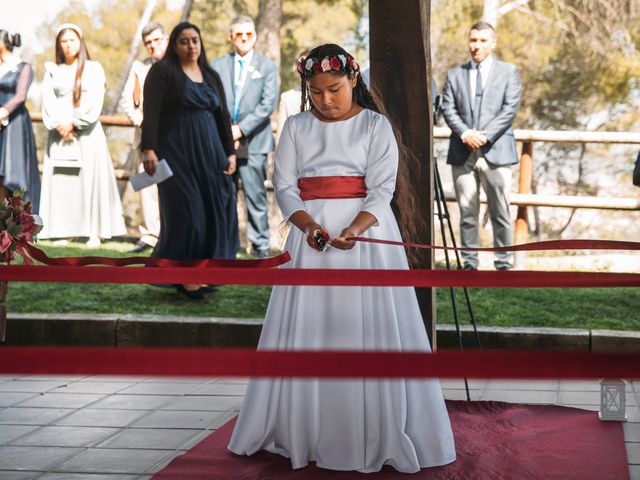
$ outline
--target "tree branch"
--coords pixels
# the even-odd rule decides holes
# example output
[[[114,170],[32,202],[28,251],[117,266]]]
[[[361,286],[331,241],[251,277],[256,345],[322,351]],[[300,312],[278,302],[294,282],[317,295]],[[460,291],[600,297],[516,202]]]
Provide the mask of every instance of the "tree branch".
[[[497,10],[498,17],[502,16],[508,13],[512,10],[516,9],[525,5],[527,5],[529,0],[512,0],[500,6]]]

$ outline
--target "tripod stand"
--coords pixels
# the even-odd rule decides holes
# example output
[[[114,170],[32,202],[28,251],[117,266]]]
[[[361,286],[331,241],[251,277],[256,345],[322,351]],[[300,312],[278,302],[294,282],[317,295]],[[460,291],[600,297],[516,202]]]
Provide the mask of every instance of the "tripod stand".
[[[434,188],[436,207],[444,250],[446,270],[451,270],[452,268],[447,239],[447,230],[453,248],[457,247],[449,212],[447,205],[441,178],[439,172],[437,158],[433,158],[435,187]],[[460,328],[456,295],[453,287],[449,287],[453,317],[458,341],[459,349],[463,351],[463,343],[462,332]],[[476,342],[476,346],[480,349],[481,345],[476,323],[470,299],[467,288],[463,286],[464,299],[470,322],[473,328]],[[462,266],[460,255],[458,250],[453,250],[457,264],[456,268],[460,270]],[[468,382],[466,378],[464,380],[467,401],[470,401],[470,396]],[[434,119],[438,121],[439,105],[439,100],[434,107]],[[448,229],[444,227],[447,222]]]

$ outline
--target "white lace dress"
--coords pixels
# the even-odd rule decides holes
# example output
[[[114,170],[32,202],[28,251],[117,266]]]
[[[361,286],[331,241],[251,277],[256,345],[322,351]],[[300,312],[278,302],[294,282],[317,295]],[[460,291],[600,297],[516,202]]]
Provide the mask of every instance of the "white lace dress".
[[[455,461],[455,447],[449,419],[438,380],[370,379],[324,380],[308,379],[259,379],[251,380],[228,448],[235,453],[251,455],[263,448],[290,458],[293,468],[300,468],[312,462],[326,469],[376,472],[386,463],[403,472],[415,472],[422,468],[443,465]],[[379,222],[363,235],[382,239],[401,240],[398,227],[389,204],[395,187],[398,152],[390,124],[385,117],[370,110],[364,110],[348,120],[329,123],[320,121],[307,111],[287,119],[277,148],[274,181],[278,203],[286,219],[297,210],[305,210],[334,237],[362,210],[372,213]],[[413,288],[401,287],[345,287],[275,286],[270,300],[258,348],[284,350],[348,350],[431,351]],[[280,268],[408,269],[407,259],[402,247],[360,243],[347,252],[332,248],[322,253],[308,247],[303,233],[293,226],[285,245],[293,260]],[[365,176],[367,198],[301,201],[297,179],[314,176]]]

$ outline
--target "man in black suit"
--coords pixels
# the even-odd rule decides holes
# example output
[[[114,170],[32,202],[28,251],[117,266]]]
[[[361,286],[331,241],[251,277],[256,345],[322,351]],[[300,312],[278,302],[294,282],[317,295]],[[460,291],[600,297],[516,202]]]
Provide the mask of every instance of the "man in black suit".
[[[470,28],[468,40],[471,61],[450,70],[443,92],[443,115],[452,132],[449,147],[447,163],[451,164],[456,195],[460,210],[460,231],[462,247],[480,247],[479,222],[479,191],[481,185],[487,196],[489,212],[493,231],[495,247],[510,246],[513,240],[513,228],[509,210],[511,183],[511,165],[518,162],[518,158],[512,124],[520,103],[521,85],[518,71],[515,65],[497,60],[492,55],[496,42],[496,32],[492,25],[486,22],[478,22]],[[513,267],[513,254],[509,252],[498,252],[494,264],[497,270],[507,270]],[[463,251],[464,269],[475,270],[478,266],[478,252]]]

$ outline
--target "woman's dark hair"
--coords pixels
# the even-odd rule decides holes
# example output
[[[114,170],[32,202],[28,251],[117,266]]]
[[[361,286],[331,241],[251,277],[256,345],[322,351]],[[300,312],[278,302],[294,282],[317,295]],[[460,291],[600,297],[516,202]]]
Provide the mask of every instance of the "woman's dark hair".
[[[0,42],[4,45],[7,50],[12,51],[14,47],[21,47],[21,37],[19,33],[10,34],[8,31],[0,29]]]
[[[209,64],[205,50],[200,29],[194,24],[187,22],[182,22],[175,26],[170,34],[167,48],[164,56],[160,61],[170,66],[170,75],[168,79],[168,88],[179,96],[184,89],[185,79],[176,50],[178,36],[183,31],[187,29],[192,29],[197,32],[200,40],[201,50],[200,55],[196,61],[203,75],[205,81],[210,85],[216,85],[215,73]]]
[[[82,76],[86,61],[91,59],[88,52],[84,38],[79,32],[72,28],[65,28],[58,33],[55,43],[55,49],[56,63],[59,64],[65,63],[65,57],[60,44],[61,37],[68,31],[72,31],[78,36],[80,43],[80,48],[77,57],[77,67],[74,81],[73,92],[73,105],[77,107],[80,103],[80,99],[82,91]]]
[[[391,205],[399,226],[404,241],[418,241],[417,232],[422,231],[422,219],[416,201],[417,196],[412,178],[419,178],[419,163],[403,144],[400,133],[390,119],[399,150],[399,160],[395,191]],[[362,107],[384,115],[388,118],[381,97],[374,89],[370,90],[365,83],[360,71],[355,72],[356,84],[353,90],[353,100]],[[349,56],[348,52],[338,45],[334,44],[325,44],[313,48],[306,57],[320,59],[340,55]],[[301,111],[309,110],[313,108],[308,92],[307,80],[301,79]],[[417,254],[415,249],[407,249],[407,255],[411,264],[417,265],[420,258]],[[326,72],[339,76],[348,76],[347,72],[337,71]],[[426,243],[431,243],[429,238]]]

